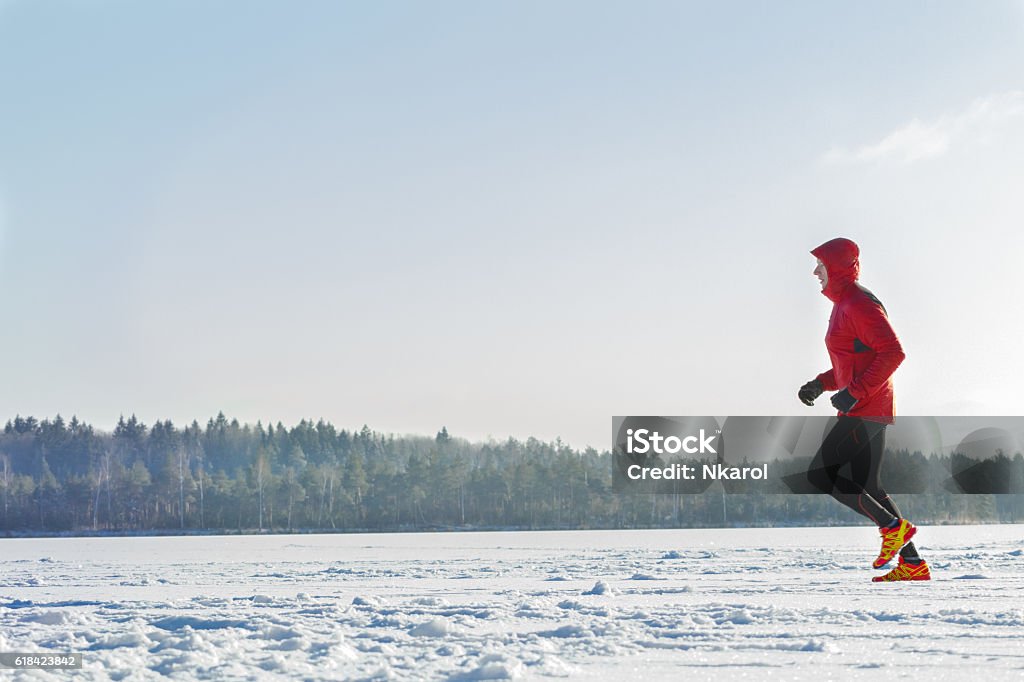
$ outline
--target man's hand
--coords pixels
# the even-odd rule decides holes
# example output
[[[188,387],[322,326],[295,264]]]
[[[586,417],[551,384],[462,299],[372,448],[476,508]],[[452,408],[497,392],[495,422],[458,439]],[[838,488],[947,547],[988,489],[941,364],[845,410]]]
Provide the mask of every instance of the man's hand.
[[[823,392],[824,388],[820,380],[816,379],[805,384],[799,389],[798,396],[801,402],[811,407],[815,401]]]
[[[858,401],[850,395],[848,389],[844,389],[832,396],[831,401],[832,405],[840,412],[847,413],[852,409]]]

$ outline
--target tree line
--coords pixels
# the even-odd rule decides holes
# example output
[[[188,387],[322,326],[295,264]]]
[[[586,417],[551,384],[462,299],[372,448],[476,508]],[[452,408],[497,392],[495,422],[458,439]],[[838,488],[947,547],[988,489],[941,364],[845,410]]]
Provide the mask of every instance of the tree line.
[[[861,523],[856,516],[824,495],[727,494],[720,484],[696,494],[615,493],[612,489],[612,453],[534,439],[473,443],[440,430],[435,436],[394,436],[371,431],[338,429],[328,422],[302,420],[295,426],[244,424],[221,413],[206,422],[177,426],[167,419],[148,426],[135,417],[121,418],[110,433],[75,419],[20,417],[7,421],[0,439],[0,527],[4,532],[184,532],[391,531],[487,528],[618,528],[801,525]],[[931,492],[900,498],[906,514],[921,522],[946,523],[1017,521],[1024,516],[1024,495],[960,495],[934,487]],[[1009,465],[1024,467],[1019,453]],[[904,455],[921,465],[920,453]]]

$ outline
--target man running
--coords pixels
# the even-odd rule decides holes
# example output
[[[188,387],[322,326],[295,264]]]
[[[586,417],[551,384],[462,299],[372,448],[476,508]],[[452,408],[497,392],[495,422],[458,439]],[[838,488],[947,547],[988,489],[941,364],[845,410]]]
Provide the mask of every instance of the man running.
[[[838,421],[826,436],[807,474],[812,484],[876,524],[882,537],[881,551],[873,566],[880,569],[898,553],[900,557],[897,566],[884,575],[873,577],[874,582],[931,580],[929,568],[910,541],[917,528],[902,517],[896,506],[880,485],[879,477],[885,444],[885,427],[894,422],[894,397],[892,375],[906,356],[889,322],[885,308],[871,292],[859,284],[859,247],[850,240],[837,237],[810,252],[818,259],[814,273],[820,280],[823,294],[834,303],[825,339],[832,367],[801,387],[797,397],[808,406],[825,391],[838,391],[830,400],[838,412]],[[839,469],[849,464],[850,478],[839,475]]]

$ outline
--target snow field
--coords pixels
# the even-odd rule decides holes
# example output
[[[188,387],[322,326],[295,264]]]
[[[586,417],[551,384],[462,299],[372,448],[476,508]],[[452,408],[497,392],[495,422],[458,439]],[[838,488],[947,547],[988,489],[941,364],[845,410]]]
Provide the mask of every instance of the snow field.
[[[469,680],[561,678],[610,679],[876,679],[880,676],[955,680],[983,673],[1017,678],[1024,675],[1024,535],[1021,526],[921,528],[918,546],[933,568],[932,583],[870,584],[870,563],[877,551],[877,533],[869,528],[762,529],[148,538],[7,539],[0,541],[0,652],[84,653],[83,671],[1,671],[0,676],[16,679],[222,679]]]

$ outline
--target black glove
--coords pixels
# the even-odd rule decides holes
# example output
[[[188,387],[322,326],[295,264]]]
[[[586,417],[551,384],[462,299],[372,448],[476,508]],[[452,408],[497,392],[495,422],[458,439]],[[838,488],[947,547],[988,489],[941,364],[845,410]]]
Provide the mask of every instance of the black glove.
[[[823,393],[824,389],[822,382],[818,378],[803,385],[798,392],[798,397],[805,405],[812,406],[815,400]]]
[[[831,401],[832,405],[840,412],[847,413],[852,409],[858,401],[850,395],[848,389],[844,389],[832,396]]]

